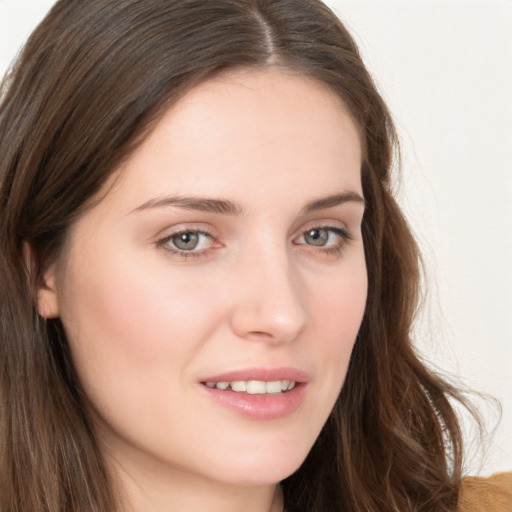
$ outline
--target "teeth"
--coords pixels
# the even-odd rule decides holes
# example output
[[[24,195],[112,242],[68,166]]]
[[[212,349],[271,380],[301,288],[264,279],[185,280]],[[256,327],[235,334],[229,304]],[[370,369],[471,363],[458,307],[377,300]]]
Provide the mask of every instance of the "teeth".
[[[266,392],[266,383],[263,381],[248,381],[247,384],[247,393],[250,394],[265,394]]]
[[[232,391],[239,392],[243,392],[249,394],[276,394],[291,390],[295,387],[296,383],[293,381],[286,380],[270,381],[271,382],[251,380],[249,381],[236,381],[228,382],[224,381],[218,382],[205,382],[206,386],[210,388],[215,388],[221,390],[227,390],[229,387]]]
[[[281,391],[281,381],[273,381],[271,382],[267,382],[266,387],[266,393],[280,393]]]
[[[238,392],[246,392],[247,390],[247,382],[243,381],[234,381],[230,383],[230,385],[232,390]]]

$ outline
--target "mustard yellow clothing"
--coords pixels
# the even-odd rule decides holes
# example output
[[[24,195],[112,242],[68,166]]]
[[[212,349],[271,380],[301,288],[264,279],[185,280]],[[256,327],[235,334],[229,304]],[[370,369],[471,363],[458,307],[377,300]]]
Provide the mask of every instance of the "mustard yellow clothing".
[[[512,512],[512,473],[498,473],[487,478],[477,477],[468,477],[464,479],[459,502],[459,512]]]

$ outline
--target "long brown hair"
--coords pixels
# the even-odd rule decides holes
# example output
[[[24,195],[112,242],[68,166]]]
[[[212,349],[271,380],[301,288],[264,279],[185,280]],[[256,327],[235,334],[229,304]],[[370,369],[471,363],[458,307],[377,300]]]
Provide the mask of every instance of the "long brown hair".
[[[69,228],[124,158],[142,141],[161,114],[194,85],[235,67],[285,66],[325,83],[341,97],[359,128],[363,145],[362,181],[366,205],[363,233],[369,280],[368,302],[343,389],[325,428],[302,466],[282,483],[287,512],[318,512],[455,511],[460,481],[462,446],[458,423],[449,401],[458,392],[425,367],[415,353],[409,335],[418,300],[419,253],[406,223],[390,192],[390,172],[396,147],[396,135],[390,115],[361,60],[353,40],[336,16],[318,0],[60,0],[32,35],[4,84],[0,109],[0,244],[1,295],[0,300],[0,505],[3,511],[114,512],[117,500],[106,471],[60,321],[40,318],[35,307],[35,294],[45,268],[60,254]]]

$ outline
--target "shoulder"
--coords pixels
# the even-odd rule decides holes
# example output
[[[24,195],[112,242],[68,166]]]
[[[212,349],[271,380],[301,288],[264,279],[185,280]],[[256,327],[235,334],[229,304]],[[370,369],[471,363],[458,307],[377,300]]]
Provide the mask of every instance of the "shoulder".
[[[458,512],[512,512],[512,473],[499,473],[487,478],[475,477],[467,477],[463,481],[459,502]]]

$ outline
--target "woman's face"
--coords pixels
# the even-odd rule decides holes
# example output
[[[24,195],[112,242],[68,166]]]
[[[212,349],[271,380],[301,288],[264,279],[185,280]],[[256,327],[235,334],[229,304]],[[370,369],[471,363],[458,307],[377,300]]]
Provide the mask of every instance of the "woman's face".
[[[343,384],[353,346],[363,315],[368,287],[360,227],[364,208],[360,176],[361,149],[357,130],[338,97],[317,82],[289,71],[270,68],[231,72],[194,88],[162,117],[151,134],[121,167],[113,189],[73,225],[65,252],[46,274],[46,287],[39,293],[39,310],[44,316],[61,316],[79,377],[89,399],[105,450],[120,467],[141,478],[154,478],[157,473],[242,485],[256,485],[280,481],[300,466],[328,417]]]

